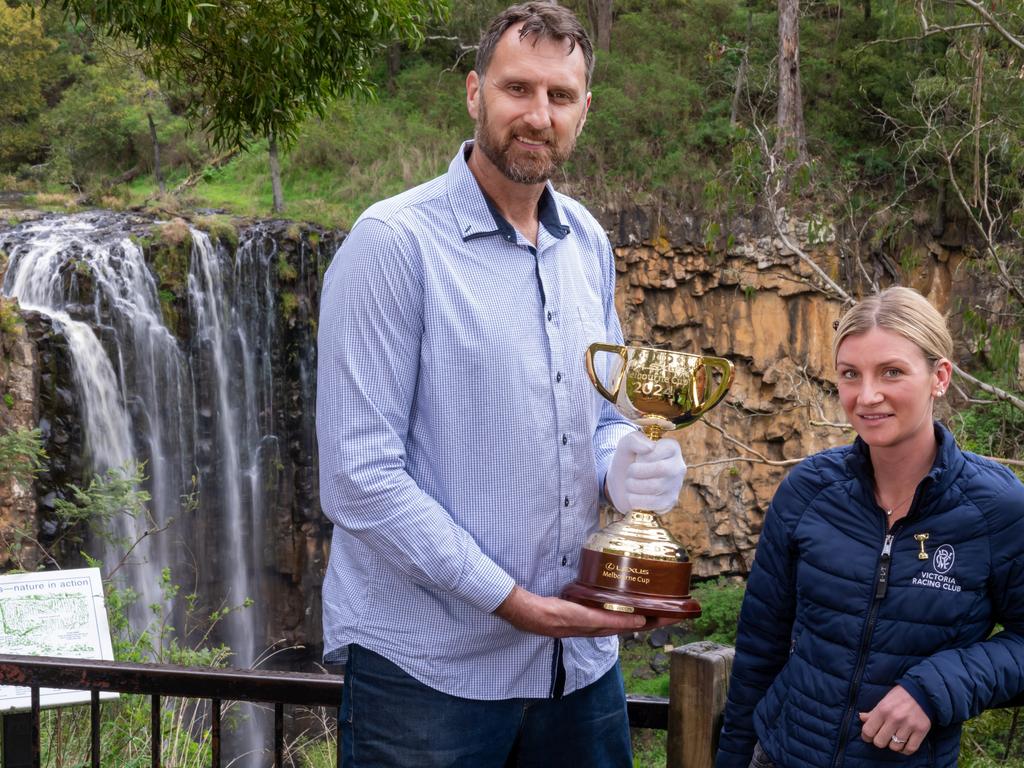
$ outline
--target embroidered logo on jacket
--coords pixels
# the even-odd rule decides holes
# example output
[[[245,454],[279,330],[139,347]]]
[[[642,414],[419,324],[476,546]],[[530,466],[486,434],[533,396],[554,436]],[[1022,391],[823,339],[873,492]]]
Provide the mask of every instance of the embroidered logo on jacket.
[[[922,570],[917,577],[912,578],[912,585],[928,587],[953,592],[960,592],[962,588],[954,577],[949,575],[955,561],[955,551],[952,545],[944,544],[937,548],[932,555],[932,571]],[[923,550],[924,542],[919,539]]]
[[[953,547],[947,543],[937,548],[933,556],[933,566],[936,571],[942,574],[948,573],[954,564],[955,554]]]

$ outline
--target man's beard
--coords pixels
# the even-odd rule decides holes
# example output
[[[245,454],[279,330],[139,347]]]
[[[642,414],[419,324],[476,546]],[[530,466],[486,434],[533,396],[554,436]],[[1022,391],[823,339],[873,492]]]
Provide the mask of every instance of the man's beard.
[[[479,116],[476,123],[474,144],[506,178],[516,183],[532,185],[546,182],[557,172],[570,156],[575,146],[575,135],[566,146],[558,147],[552,130],[537,136],[525,127],[518,131],[513,127],[506,138],[502,139],[489,123],[484,100],[481,98]],[[547,152],[522,153],[513,153],[514,135],[519,135],[526,139],[547,141],[546,148]]]

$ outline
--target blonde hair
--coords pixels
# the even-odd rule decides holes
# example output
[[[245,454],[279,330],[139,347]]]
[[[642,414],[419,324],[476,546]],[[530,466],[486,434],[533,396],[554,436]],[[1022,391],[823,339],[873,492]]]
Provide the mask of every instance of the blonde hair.
[[[838,349],[846,337],[867,332],[875,327],[880,327],[903,336],[920,348],[926,359],[933,365],[941,358],[953,359],[953,340],[944,317],[925,297],[915,290],[900,286],[894,286],[863,300],[847,311],[835,326],[836,332],[832,346],[833,363],[837,363]]]

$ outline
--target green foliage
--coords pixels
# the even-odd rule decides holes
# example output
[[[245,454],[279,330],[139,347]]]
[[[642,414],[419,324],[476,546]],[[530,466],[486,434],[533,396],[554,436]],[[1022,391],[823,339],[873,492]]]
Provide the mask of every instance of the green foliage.
[[[295,138],[299,124],[308,114],[322,114],[330,100],[343,93],[368,91],[367,64],[379,44],[398,39],[414,43],[421,40],[426,19],[442,14],[444,7],[440,0],[391,0],[368,3],[349,0],[325,4],[306,0],[275,0],[256,4],[234,0],[215,4],[191,0],[137,0],[115,3],[104,0],[59,0],[62,7],[118,37],[129,39],[147,55],[147,70],[166,82],[187,86],[195,98],[187,108],[220,146],[245,146],[252,136],[275,136],[285,145]]]
[[[1024,321],[1008,328],[996,324],[993,319],[982,314],[971,307],[965,307],[962,314],[964,329],[968,335],[967,341],[976,355],[986,362],[999,384],[1012,387],[1018,371],[1021,335],[1024,330]]]
[[[40,127],[38,118],[45,108],[46,71],[41,62],[57,47],[54,41],[44,36],[42,21],[27,4],[14,7],[0,2],[0,169],[16,167],[18,161],[37,158],[45,137]]]
[[[619,658],[624,680],[626,691],[632,694],[650,695],[667,697],[669,693],[669,676],[667,671],[656,673],[650,665],[655,655],[664,651],[654,648],[642,637],[635,641],[624,641],[620,643],[620,654]]]
[[[667,750],[666,735],[664,731],[649,729],[636,729],[632,731],[633,768],[662,768],[667,765]]]
[[[30,482],[42,468],[43,462],[47,457],[42,444],[41,435],[39,428],[29,429],[21,428],[0,433],[0,483],[14,478],[20,482]]]
[[[196,594],[183,595],[166,568],[161,575],[162,602],[151,606],[151,622],[140,630],[133,630],[128,621],[128,611],[138,598],[135,592],[105,581],[105,602],[112,633],[116,660],[202,667],[225,667],[232,655],[225,645],[211,645],[208,641],[210,633],[227,611],[208,617],[198,616]],[[106,702],[101,709],[101,765],[150,765],[150,740],[151,710],[148,696],[122,694],[116,701]],[[171,697],[161,699],[162,765],[190,768],[211,764],[211,746],[208,718],[199,702]],[[42,766],[88,765],[90,752],[90,722],[88,708],[56,708],[45,712],[40,725],[43,733]],[[173,601],[185,606],[183,628],[172,627],[162,606]],[[222,714],[230,721],[232,705],[228,704]]]
[[[298,272],[295,266],[290,263],[287,259],[286,255],[283,251],[279,256],[276,266],[276,272],[279,281],[286,283],[292,283],[298,278]]]
[[[299,307],[299,298],[293,291],[285,291],[280,294],[281,315],[287,320],[291,320],[295,318]]]
[[[152,149],[147,114],[167,132],[169,123],[179,136],[185,130],[181,118],[172,118],[166,101],[155,82],[144,77],[140,71],[121,58],[108,56],[92,64],[76,63],[68,73],[73,82],[64,92],[59,103],[45,114],[43,121],[50,143],[48,179],[80,189],[97,186],[99,179],[115,175],[132,166],[151,167]]]
[[[197,217],[194,222],[196,228],[207,233],[212,240],[222,242],[233,250],[237,248],[239,241],[239,233],[235,222],[230,216],[214,215]]]
[[[708,40],[740,40],[745,26],[745,16],[737,4],[715,0],[701,0],[688,4],[667,2],[654,9],[645,4],[627,5],[619,14],[613,27],[613,47],[611,53],[599,56],[594,82],[592,107],[576,153],[569,166],[569,176],[586,178],[609,187],[624,185],[631,189],[677,190],[688,183],[701,184],[715,165],[693,160],[715,158],[727,153],[740,134],[728,123],[732,94],[729,82],[735,73],[737,61],[718,54],[719,45],[709,46]]]
[[[110,542],[118,547],[127,549],[132,543],[119,538],[113,531],[111,524],[116,516],[126,516],[134,519],[148,515],[147,505],[151,497],[142,487],[144,479],[144,464],[129,461],[125,466],[111,468],[101,475],[95,475],[84,488],[72,484],[67,487],[68,499],[55,499],[55,514],[63,523],[68,535],[80,540],[81,523],[88,526],[96,537]]]
[[[11,337],[17,334],[23,323],[20,314],[18,300],[0,296],[0,342],[5,337]],[[6,256],[0,251],[0,256],[4,257],[1,261],[0,267],[6,267]]]
[[[693,594],[703,608],[701,616],[693,620],[693,628],[703,639],[724,644],[735,644],[740,609],[745,589],[745,583],[721,577],[713,582],[704,582],[694,588]]]
[[[1024,413],[1005,402],[990,400],[986,403],[982,397],[982,402],[975,402],[965,408],[956,409],[951,416],[950,425],[961,447],[984,456],[991,456],[1024,461]],[[1018,474],[1023,474],[1018,468]]]
[[[963,768],[1024,768],[1024,736],[1021,732],[1024,727],[1024,723],[1018,721],[1015,734],[1011,733],[1011,725],[1015,716],[1019,718],[1019,710],[997,709],[984,712],[978,717],[967,721],[964,726],[959,764]],[[1011,734],[1016,736],[1011,741]]]
[[[183,295],[186,286],[192,247],[192,234],[187,222],[178,217],[155,227],[154,233],[156,240],[151,247],[152,266],[157,278],[161,291],[168,291],[173,296]]]
[[[119,566],[107,570],[105,564],[83,552],[88,565],[106,570],[104,582],[105,602],[116,660],[207,667],[225,667],[232,656],[228,646],[211,643],[211,631],[229,614],[252,605],[249,599],[239,606],[223,606],[212,611],[201,611],[196,593],[184,594],[167,568],[160,575],[161,599],[149,607],[151,617],[145,627],[132,627],[127,616],[139,597],[134,590],[119,585],[113,574]],[[142,465],[134,464],[95,477],[85,489],[71,486],[69,490],[74,502],[57,501],[57,513],[63,522],[73,524],[84,520],[98,528],[105,527],[116,514],[134,518],[145,515],[149,495],[140,489],[144,479]],[[105,702],[101,710],[101,765],[142,766],[150,764],[151,714],[149,696],[122,695],[115,701]],[[211,764],[211,746],[208,718],[200,701],[166,697],[161,700],[162,765],[190,768]],[[90,754],[90,719],[88,707],[45,710],[41,719],[42,766],[88,765]],[[183,617],[181,625],[173,625],[166,606],[173,605]],[[137,542],[112,541],[128,553]],[[181,500],[185,510],[194,506],[196,500],[191,495]],[[226,722],[231,722],[233,704],[222,710]],[[0,455],[0,468],[9,466]]]

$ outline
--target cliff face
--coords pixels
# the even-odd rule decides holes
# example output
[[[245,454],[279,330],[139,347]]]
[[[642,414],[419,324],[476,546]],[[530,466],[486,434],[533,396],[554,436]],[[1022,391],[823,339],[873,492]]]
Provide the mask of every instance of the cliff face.
[[[0,432],[31,429],[37,426],[38,414],[36,405],[38,384],[35,347],[28,337],[24,323],[16,321],[17,304],[11,300],[0,297],[0,318],[6,319],[0,331]],[[0,572],[18,568],[28,570],[36,568],[41,558],[37,549],[24,539],[25,535],[35,538],[38,534],[36,515],[36,494],[32,483],[9,476],[4,466],[0,471]]]
[[[157,222],[137,218],[103,225],[121,229],[143,248],[159,302],[157,313],[187,365],[187,388],[193,401],[179,404],[181,443],[172,453],[184,467],[181,493],[196,490],[194,503],[180,506],[171,498],[175,528],[165,535],[172,570],[187,582],[194,573],[204,609],[223,605],[226,579],[239,567],[234,552],[247,553],[247,595],[257,599],[256,645],[263,649],[275,640],[308,648],[308,658],[317,658],[320,645],[320,586],[329,549],[330,526],[319,509],[315,428],[315,343],[320,279],[342,237],[281,222],[247,224],[240,233],[210,224],[211,246],[225,271],[220,306],[227,312],[223,345],[227,379],[216,360],[216,340],[203,332],[192,234],[184,221]],[[698,423],[674,434],[691,468],[678,506],[665,518],[668,526],[688,549],[697,578],[747,571],[771,496],[791,465],[810,453],[852,440],[836,398],[830,354],[833,321],[842,313],[842,302],[818,289],[811,269],[760,222],[734,222],[729,237],[705,243],[702,223],[681,215],[671,220],[632,208],[605,213],[619,270],[616,303],[627,342],[727,357],[736,364],[736,379],[725,401]],[[7,547],[21,529],[46,544],[60,534],[52,506],[70,484],[89,480],[81,404],[72,384],[71,354],[66,337],[42,313],[22,312],[25,324],[1,336],[0,384],[0,428],[41,426],[48,463],[34,487],[0,484],[1,568],[16,566]],[[868,277],[886,284],[896,278],[921,290],[960,327],[956,309],[964,296],[998,310],[1004,299],[975,268],[956,230],[937,237],[915,230],[909,234],[899,266],[880,252],[865,255],[863,264],[852,263],[833,234],[788,221],[788,236],[837,282],[862,289]],[[241,488],[240,506],[261,511],[237,530],[225,525],[225,452],[217,394],[220,385],[228,395],[225,403],[252,402],[236,432],[252,431],[251,448],[238,453],[258,484]],[[67,311],[91,323],[96,273],[71,262],[67,272],[79,292]],[[101,322],[103,344],[124,370],[132,369],[131,352],[111,335],[108,319]],[[144,431],[143,398],[129,395],[130,417]],[[22,567],[34,567],[40,556],[21,548]],[[0,232],[10,248],[23,241],[21,234]],[[254,544],[249,550],[228,545],[232,539]]]
[[[843,312],[843,302],[819,289],[813,270],[777,236],[760,234],[767,227],[739,221],[732,239],[709,245],[698,236],[701,229],[692,219],[662,221],[619,211],[615,252],[619,278],[616,301],[627,343],[663,345],[672,349],[727,357],[736,364],[736,378],[725,401],[694,426],[673,433],[690,467],[678,506],[665,519],[666,525],[687,548],[697,577],[747,572],[772,494],[792,464],[817,451],[854,440],[835,395],[835,378],[831,357],[833,323]],[[843,257],[833,232],[812,232],[806,223],[786,221],[787,236],[835,281],[864,292],[868,276],[887,285],[895,279],[918,289],[950,317],[954,330],[960,328],[959,299],[969,297],[997,309],[1004,299],[971,264],[958,229],[937,238],[912,228],[901,247],[905,256],[899,267],[881,253],[870,254],[860,266]]]

